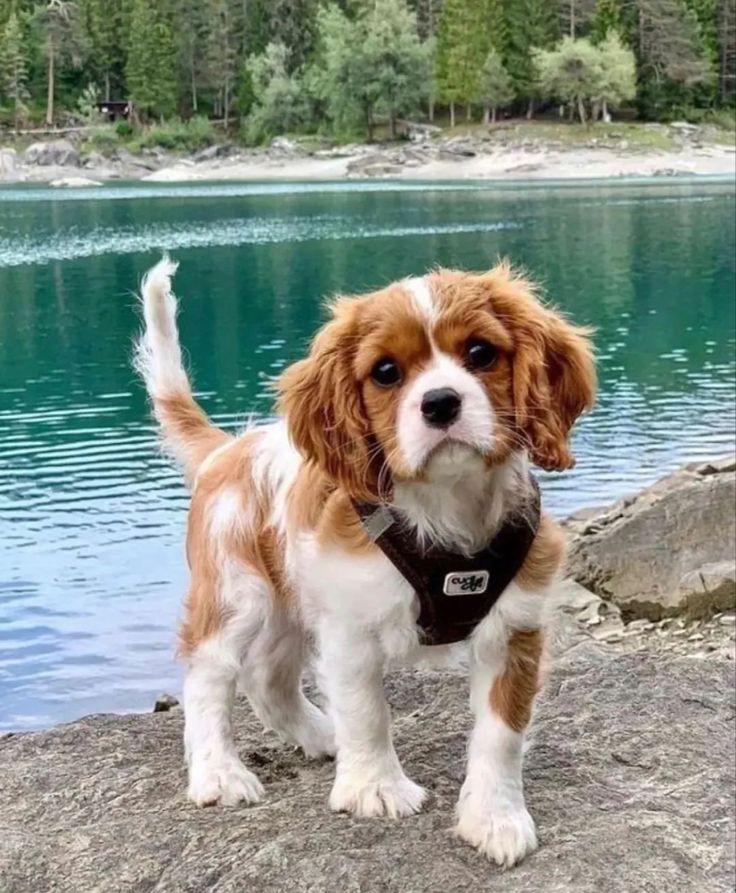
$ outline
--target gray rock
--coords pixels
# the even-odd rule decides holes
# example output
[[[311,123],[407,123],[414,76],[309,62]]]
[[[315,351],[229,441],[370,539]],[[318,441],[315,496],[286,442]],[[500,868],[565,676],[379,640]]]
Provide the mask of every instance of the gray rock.
[[[477,147],[475,143],[469,139],[461,137],[454,137],[449,139],[439,141],[438,145],[439,155],[441,158],[460,159],[468,157],[474,157],[477,153]]]
[[[303,154],[301,148],[293,141],[285,137],[277,137],[272,140],[267,153],[272,157],[279,158],[290,158],[297,157]]]
[[[346,168],[348,176],[363,176],[367,177],[378,176],[385,176],[400,173],[401,169],[401,159],[390,153],[373,153],[355,158],[348,163]]]
[[[16,171],[17,155],[15,149],[2,147],[4,148],[0,148],[0,179],[8,178],[14,175]]]
[[[82,166],[89,169],[101,167],[106,165],[107,161],[104,156],[96,152],[91,152],[82,157],[81,162]]]
[[[154,704],[153,712],[156,713],[169,711],[180,705],[178,699],[172,695],[165,693],[157,698]]]
[[[78,166],[80,159],[79,153],[73,144],[67,140],[62,139],[53,141],[32,143],[24,152],[24,161],[28,164],[36,164],[42,166]]]
[[[327,798],[334,769],[331,763],[313,763],[261,733],[245,708],[238,705],[236,723],[242,755],[267,785],[267,800],[255,807],[196,809],[185,801],[180,711],[134,716],[95,716],[45,732],[0,738],[0,776],[3,780],[0,814],[0,872],[2,893],[119,893],[201,891],[264,893],[464,893],[477,890],[559,893],[632,893],[679,890],[691,893],[730,893],[734,888],[733,715],[732,663],[640,653],[620,656],[585,641],[570,650],[550,680],[538,710],[533,744],[526,758],[525,782],[529,806],[538,823],[541,849],[513,871],[502,872],[450,835],[454,805],[462,779],[468,725],[466,683],[455,674],[408,672],[391,677],[389,692],[396,717],[396,743],[409,774],[431,790],[431,799],[422,815],[400,820],[356,820],[328,812]]]
[[[204,162],[227,156],[230,152],[230,147],[222,145],[213,145],[202,149],[193,156],[193,160],[196,162]]]
[[[733,458],[723,459],[688,467],[665,478],[635,497],[624,500],[594,517],[568,519],[573,536],[568,566],[570,575],[582,585],[619,605],[626,620],[644,616],[652,621],[682,613],[695,617],[703,617],[736,607],[736,588],[733,584],[733,567],[736,550],[736,473],[732,470]]]

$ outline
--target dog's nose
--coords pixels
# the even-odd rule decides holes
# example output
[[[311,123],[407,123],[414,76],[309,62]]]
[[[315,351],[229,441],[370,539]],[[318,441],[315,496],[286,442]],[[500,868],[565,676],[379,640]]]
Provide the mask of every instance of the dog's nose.
[[[453,388],[437,388],[429,391],[424,394],[421,405],[421,411],[426,423],[431,427],[446,428],[450,426],[459,415],[462,401],[459,394]]]

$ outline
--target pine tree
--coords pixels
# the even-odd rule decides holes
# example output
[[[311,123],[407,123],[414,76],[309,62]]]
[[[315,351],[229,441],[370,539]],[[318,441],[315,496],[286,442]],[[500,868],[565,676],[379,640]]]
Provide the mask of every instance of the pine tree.
[[[125,29],[129,0],[81,0],[79,8],[90,44],[90,57],[94,74],[102,84],[104,99],[108,101],[112,98],[113,84],[120,86],[123,79],[126,51],[126,40]]]
[[[71,0],[47,0],[41,5],[35,8],[34,15],[36,21],[40,24],[43,36],[43,53],[46,59],[47,73],[47,96],[46,123],[49,127],[53,124],[57,73],[57,65],[64,60],[69,60],[73,67],[79,67],[87,53],[88,47],[85,33],[82,29],[77,4]]]
[[[451,126],[455,125],[455,107],[457,103],[467,103],[470,117],[470,104],[477,91],[479,73],[489,49],[489,37],[486,25],[487,0],[445,0],[439,24],[435,54],[435,78],[439,99],[450,106]]]
[[[603,41],[609,31],[615,31],[620,34],[622,26],[621,0],[597,0],[595,9],[591,24],[591,38],[595,44]]]
[[[536,49],[547,49],[555,45],[558,37],[558,26],[555,5],[547,0],[505,0],[505,13],[508,38],[505,61],[506,67],[512,79],[516,96],[527,100],[527,118],[533,114],[537,82],[532,53]]]
[[[175,111],[177,91],[175,53],[170,29],[159,17],[153,0],[134,0],[130,30],[130,42],[126,68],[128,91],[137,113],[145,118],[170,116]]]
[[[4,28],[0,40],[0,87],[6,98],[13,103],[14,127],[18,129],[20,117],[25,110],[25,102],[29,97],[27,82],[26,49],[24,45],[24,37],[22,25],[16,12],[13,8]]]

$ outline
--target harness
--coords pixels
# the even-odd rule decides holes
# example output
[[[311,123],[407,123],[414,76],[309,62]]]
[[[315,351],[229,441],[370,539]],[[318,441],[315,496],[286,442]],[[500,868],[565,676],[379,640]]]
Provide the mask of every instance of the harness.
[[[418,621],[423,645],[445,645],[466,639],[489,612],[521,568],[539,528],[541,501],[537,480],[530,474],[531,492],[529,498],[512,514],[506,517],[501,527],[485,548],[469,557],[431,546],[423,550],[416,542],[416,538],[390,507],[355,501],[354,506],[365,532],[415,590],[420,606]]]

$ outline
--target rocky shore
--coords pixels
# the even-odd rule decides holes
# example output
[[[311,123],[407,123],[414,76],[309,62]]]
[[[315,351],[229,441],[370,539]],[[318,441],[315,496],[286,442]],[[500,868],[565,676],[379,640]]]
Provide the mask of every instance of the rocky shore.
[[[397,747],[410,775],[429,788],[432,797],[424,813],[408,819],[359,821],[329,813],[326,803],[333,769],[329,763],[312,763],[260,730],[244,703],[239,705],[236,725],[240,749],[267,785],[267,800],[251,808],[195,810],[184,798],[180,710],[170,698],[149,715],[94,716],[44,732],[3,736],[0,740],[0,876],[2,893],[223,891],[338,893],[457,893],[468,890],[631,893],[676,890],[703,893],[732,892],[736,878],[734,862],[734,686],[736,615],[734,488],[736,463],[732,457],[686,467],[630,500],[570,518],[571,574],[554,599],[551,671],[537,709],[525,774],[528,802],[539,826],[540,850],[512,872],[501,872],[450,835],[453,807],[462,778],[468,718],[465,678],[455,672],[404,671],[389,677],[389,695],[396,718]]]
[[[0,182],[40,182],[62,187],[85,187],[116,180],[179,182],[215,180],[327,180],[376,178],[434,180],[475,179],[575,179],[638,176],[670,177],[696,175],[735,176],[736,156],[733,143],[723,142],[723,132],[682,122],[671,124],[641,124],[637,143],[626,138],[626,131],[591,128],[584,139],[571,142],[525,130],[518,134],[512,127],[454,136],[425,129],[412,133],[412,139],[392,144],[329,145],[318,140],[298,141],[280,137],[263,149],[245,149],[227,144],[210,146],[190,155],[179,155],[159,149],[144,149],[139,155],[122,146],[104,155],[96,151],[84,152],[78,143],[66,138],[34,143],[22,150],[0,147]]]

